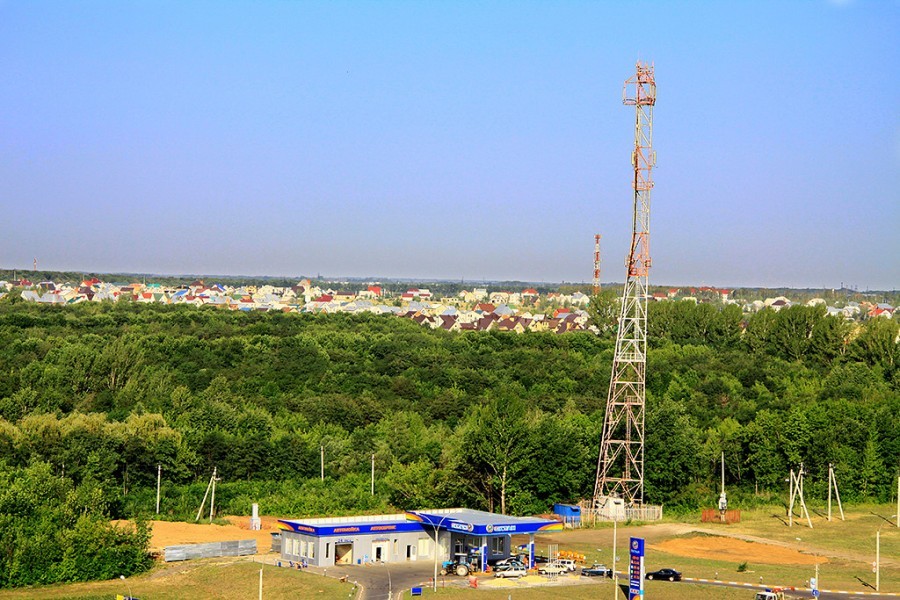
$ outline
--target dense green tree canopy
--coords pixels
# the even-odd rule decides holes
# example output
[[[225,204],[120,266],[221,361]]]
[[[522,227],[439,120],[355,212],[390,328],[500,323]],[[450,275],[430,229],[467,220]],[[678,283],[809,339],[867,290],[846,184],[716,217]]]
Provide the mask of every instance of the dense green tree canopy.
[[[163,511],[172,519],[195,513],[214,465],[223,479],[217,497],[224,512],[246,512],[255,500],[269,513],[293,515],[458,505],[525,513],[546,512],[555,501],[575,502],[592,494],[614,345],[614,326],[607,325],[601,335],[480,332],[458,334],[424,328],[411,321],[380,316],[240,313],[184,307],[103,303],[57,308],[0,300],[0,459],[7,470],[37,485],[35,468],[47,475],[48,495],[67,505],[70,490],[102,503],[88,514],[121,517],[137,516],[153,507],[157,464],[164,470]],[[897,322],[879,317],[854,325],[816,308],[792,307],[745,317],[733,306],[661,301],[650,305],[646,455],[647,501],[691,508],[715,501],[719,454],[725,452],[728,484],[749,503],[755,494],[778,493],[789,468],[802,460],[809,470],[812,494],[833,462],[846,498],[889,498],[900,459],[900,351]],[[17,515],[23,494],[41,494],[30,488],[3,497],[0,519]],[[376,494],[368,492],[371,455],[376,461]],[[95,535],[74,518],[70,535]],[[66,578],[78,578],[79,565],[66,563]],[[49,538],[21,550],[36,553]],[[325,479],[320,481],[323,447]]]

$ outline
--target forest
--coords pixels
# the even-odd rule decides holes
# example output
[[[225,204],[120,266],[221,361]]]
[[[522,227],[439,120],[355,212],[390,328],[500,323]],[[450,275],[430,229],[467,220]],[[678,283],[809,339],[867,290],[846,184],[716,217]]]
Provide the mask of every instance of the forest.
[[[601,333],[566,333],[447,332],[380,315],[247,313],[181,306],[97,303],[60,307],[41,306],[6,297],[0,309],[0,587],[99,578],[146,569],[147,519],[154,516],[157,468],[162,470],[161,519],[193,519],[214,466],[221,478],[216,494],[218,514],[247,514],[255,501],[264,513],[291,517],[461,505],[522,515],[547,512],[554,502],[574,502],[592,495],[616,332],[607,314],[595,313]],[[900,463],[900,322],[880,317],[856,323],[825,315],[824,307],[797,306],[745,316],[737,306],[660,301],[650,305],[646,427],[646,500],[677,512],[715,505],[720,453],[724,452],[732,507],[775,502],[785,493],[787,471],[802,462],[808,473],[807,495],[825,495],[828,464],[833,464],[844,501],[892,500]],[[108,524],[118,518],[136,519],[138,528],[125,530]],[[375,495],[369,493],[371,456],[375,457]],[[324,479],[320,471],[320,453],[324,450]]]

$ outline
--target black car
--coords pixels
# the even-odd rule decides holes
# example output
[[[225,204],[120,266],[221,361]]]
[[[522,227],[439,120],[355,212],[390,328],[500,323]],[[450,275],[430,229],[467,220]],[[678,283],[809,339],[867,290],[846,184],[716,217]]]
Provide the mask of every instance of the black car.
[[[650,580],[659,579],[671,581],[679,581],[683,578],[681,573],[673,569],[664,568],[653,572],[648,572],[646,575],[646,579]]]
[[[585,567],[581,569],[581,576],[595,576],[612,577],[612,570],[604,565],[602,564],[594,564],[590,567]]]

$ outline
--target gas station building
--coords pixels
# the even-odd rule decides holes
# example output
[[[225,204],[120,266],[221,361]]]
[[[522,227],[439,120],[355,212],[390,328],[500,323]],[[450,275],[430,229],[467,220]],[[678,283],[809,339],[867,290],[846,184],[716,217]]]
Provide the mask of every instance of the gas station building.
[[[564,525],[558,521],[531,517],[516,517],[469,509],[445,509],[412,511],[396,514],[278,521],[282,530],[281,559],[325,567],[337,565],[425,560],[434,561],[436,552],[438,561],[454,560],[474,563],[483,571],[490,562],[509,557],[511,553],[511,535],[529,535],[528,550],[529,566],[533,567],[535,534],[562,531]]]

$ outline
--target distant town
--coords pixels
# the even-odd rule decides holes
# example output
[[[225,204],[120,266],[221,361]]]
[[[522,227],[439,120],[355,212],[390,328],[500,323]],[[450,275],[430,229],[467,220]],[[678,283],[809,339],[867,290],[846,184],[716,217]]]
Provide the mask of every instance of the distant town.
[[[411,319],[423,326],[450,331],[509,331],[519,333],[530,331],[565,333],[571,331],[595,331],[588,309],[592,297],[582,290],[539,291],[534,287],[514,290],[493,290],[489,287],[467,287],[456,290],[444,283],[439,294],[429,288],[404,286],[390,290],[378,283],[347,285],[348,290],[332,282],[315,282],[309,279],[301,279],[294,285],[238,285],[206,282],[199,280],[174,285],[163,283],[113,283],[92,277],[78,282],[31,281],[26,278],[0,282],[0,299],[10,294],[16,294],[22,301],[54,306],[65,306],[87,302],[133,302],[143,304],[209,306],[229,310],[298,313],[371,313]],[[712,287],[684,287],[652,292],[652,300],[660,302],[679,301],[738,305],[746,315],[768,308],[777,311],[792,304],[823,305],[827,314],[853,320],[894,317],[895,307],[887,302],[845,299],[830,302],[806,292],[794,299],[781,295],[749,299],[748,294]]]

